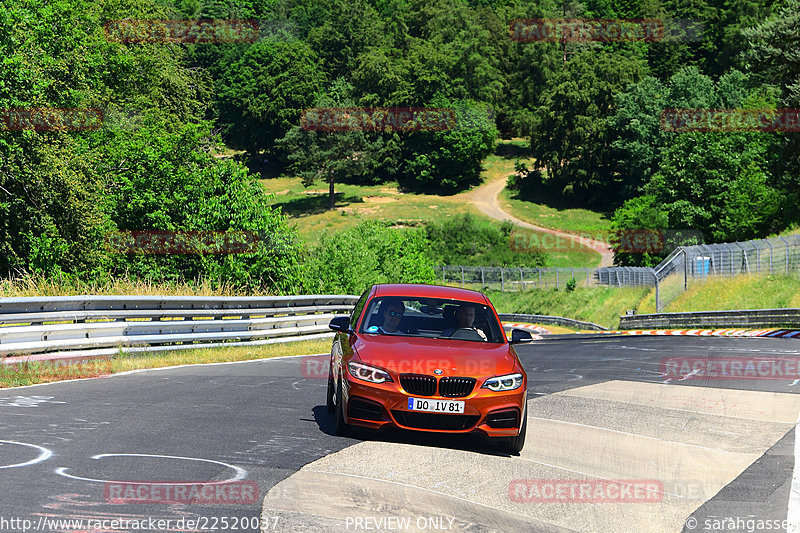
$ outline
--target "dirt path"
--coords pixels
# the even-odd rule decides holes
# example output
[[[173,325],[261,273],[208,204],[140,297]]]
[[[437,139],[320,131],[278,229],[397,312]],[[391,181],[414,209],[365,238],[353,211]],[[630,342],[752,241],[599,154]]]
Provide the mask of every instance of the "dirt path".
[[[528,223],[513,216],[502,209],[499,197],[506,185],[507,178],[499,178],[490,180],[469,193],[470,201],[483,213],[494,219],[502,221],[508,221],[516,225],[570,240],[591,248],[598,252],[601,256],[600,267],[613,266],[613,253],[607,243],[552,229]]]

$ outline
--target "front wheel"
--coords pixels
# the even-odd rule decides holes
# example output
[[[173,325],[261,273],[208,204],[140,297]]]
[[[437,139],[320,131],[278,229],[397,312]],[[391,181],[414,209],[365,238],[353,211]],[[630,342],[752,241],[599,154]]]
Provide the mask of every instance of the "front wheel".
[[[335,387],[332,373],[329,369],[329,375],[327,389],[327,400],[326,405],[328,413],[334,413],[335,409],[335,397],[334,399],[335,391]]]
[[[509,438],[502,438],[500,445],[503,450],[509,453],[518,454],[522,451],[525,443],[527,424],[527,409],[524,409],[522,416],[523,416],[522,423],[518,436]]]
[[[344,419],[344,411],[342,385],[340,382],[336,392],[335,413],[335,433],[340,436],[346,436],[349,432],[349,426]]]

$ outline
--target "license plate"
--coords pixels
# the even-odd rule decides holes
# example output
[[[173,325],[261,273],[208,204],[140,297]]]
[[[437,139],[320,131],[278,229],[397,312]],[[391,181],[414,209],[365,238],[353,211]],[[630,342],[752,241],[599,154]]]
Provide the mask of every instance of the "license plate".
[[[463,414],[465,401],[452,401],[414,398],[408,398],[408,409],[414,411],[421,411],[442,413]]]

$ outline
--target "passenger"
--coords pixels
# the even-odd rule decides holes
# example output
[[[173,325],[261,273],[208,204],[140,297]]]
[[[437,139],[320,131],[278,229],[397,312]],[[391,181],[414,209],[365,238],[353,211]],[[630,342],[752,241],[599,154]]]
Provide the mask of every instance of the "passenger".
[[[382,314],[384,318],[383,325],[378,328],[378,333],[396,333],[400,332],[399,325],[405,310],[405,307],[402,301],[391,301],[382,303]]]

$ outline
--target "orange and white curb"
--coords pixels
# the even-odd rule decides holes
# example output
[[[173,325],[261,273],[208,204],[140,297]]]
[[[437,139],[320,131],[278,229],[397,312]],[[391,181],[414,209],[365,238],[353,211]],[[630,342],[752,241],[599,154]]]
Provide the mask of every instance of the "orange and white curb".
[[[503,325],[504,329],[510,330],[511,329],[522,329],[526,330],[530,332],[534,340],[542,340],[542,335],[550,334],[550,331],[542,327],[529,324],[519,323],[505,323],[504,321]]]
[[[763,329],[759,330],[735,329],[675,329],[673,330],[625,330],[605,331],[601,333],[610,334],[639,335],[667,335],[690,336],[717,336],[740,337],[766,337],[789,338],[800,338],[800,330]]]

